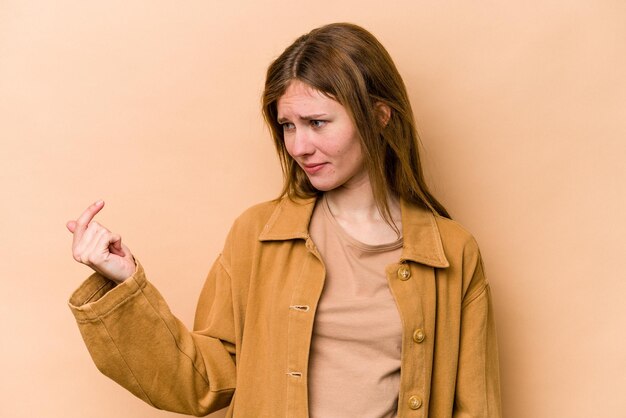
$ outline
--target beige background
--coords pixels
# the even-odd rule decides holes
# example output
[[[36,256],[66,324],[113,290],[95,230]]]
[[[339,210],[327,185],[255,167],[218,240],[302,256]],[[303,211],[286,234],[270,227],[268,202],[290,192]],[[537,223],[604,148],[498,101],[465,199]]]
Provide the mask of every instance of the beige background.
[[[65,222],[99,197],[108,203],[99,220],[122,235],[181,319],[190,325],[199,289],[234,217],[250,204],[275,197],[281,184],[278,163],[258,109],[266,65],[300,34],[324,23],[349,20],[369,28],[388,47],[406,81],[420,128],[431,185],[456,219],[472,231],[480,243],[494,292],[501,354],[504,412],[508,418],[623,417],[626,409],[626,303],[625,139],[626,127],[626,1],[458,1],[231,1],[110,1],[106,2],[1,0],[0,7],[0,248],[3,257],[0,263],[0,417],[163,417],[176,415],[153,410],[99,374],[92,365],[65,301],[89,270],[73,262]]]

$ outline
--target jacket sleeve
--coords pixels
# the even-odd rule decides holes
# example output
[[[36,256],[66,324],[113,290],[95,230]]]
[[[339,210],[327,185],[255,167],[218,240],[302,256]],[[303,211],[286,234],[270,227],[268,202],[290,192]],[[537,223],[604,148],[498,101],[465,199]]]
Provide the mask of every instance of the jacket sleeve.
[[[235,343],[230,284],[230,279],[219,258],[210,271],[206,286],[212,288],[211,295],[216,302],[204,300],[203,306],[211,306],[210,316],[219,319],[214,326],[191,332],[172,314],[163,298],[153,285],[147,281],[142,267],[138,262],[135,274],[117,286],[112,282],[98,274],[93,274],[71,296],[69,304],[91,356],[100,371],[152,406],[162,409],[199,416],[203,416],[226,406],[230,403],[236,385]]]
[[[467,287],[465,291],[461,310],[459,359],[458,364],[453,418],[502,418],[501,407],[499,365],[494,316],[491,299],[490,287],[484,275],[483,265],[477,245],[473,244],[464,257],[464,273],[467,277]]]

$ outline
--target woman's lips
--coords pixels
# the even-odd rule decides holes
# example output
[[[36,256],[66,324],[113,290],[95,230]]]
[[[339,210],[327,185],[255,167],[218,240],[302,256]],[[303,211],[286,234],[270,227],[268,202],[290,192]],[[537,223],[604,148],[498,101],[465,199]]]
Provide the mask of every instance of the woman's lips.
[[[304,164],[301,166],[306,173],[310,175],[317,173],[320,170],[324,167],[326,163],[318,163],[316,164]]]

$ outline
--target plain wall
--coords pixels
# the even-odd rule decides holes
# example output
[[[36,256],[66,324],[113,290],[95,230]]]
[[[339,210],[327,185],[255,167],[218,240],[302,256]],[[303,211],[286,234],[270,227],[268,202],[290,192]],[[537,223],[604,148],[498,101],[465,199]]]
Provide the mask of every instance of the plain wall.
[[[72,260],[70,252],[71,237],[63,225],[100,197],[108,204],[98,219],[123,237],[178,316],[191,326],[197,295],[234,217],[251,204],[276,197],[282,183],[279,165],[260,114],[260,96],[267,64],[299,35],[326,22],[349,21],[368,27],[388,48],[406,82],[419,125],[430,185],[454,216],[478,237],[493,290],[500,347],[504,412],[507,418],[623,417],[626,406],[625,276],[626,266],[626,169],[626,2],[620,0],[466,1],[235,1],[231,2],[115,1],[104,2],[3,0],[0,4],[0,313],[0,417],[163,417],[176,415],[152,409],[100,374],[93,365],[66,304],[70,294],[90,272]]]

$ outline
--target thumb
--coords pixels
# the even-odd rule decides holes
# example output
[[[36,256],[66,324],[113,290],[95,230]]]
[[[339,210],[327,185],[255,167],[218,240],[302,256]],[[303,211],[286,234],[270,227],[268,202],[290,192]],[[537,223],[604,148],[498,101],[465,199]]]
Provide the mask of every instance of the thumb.
[[[76,221],[71,220],[73,221],[68,221],[66,224],[66,226],[69,231],[69,232],[74,233],[74,232],[76,228]]]
[[[110,239],[109,242],[109,251],[113,254],[117,255],[121,257],[125,257],[127,255],[126,254],[122,245],[121,238],[118,234],[113,234]]]

